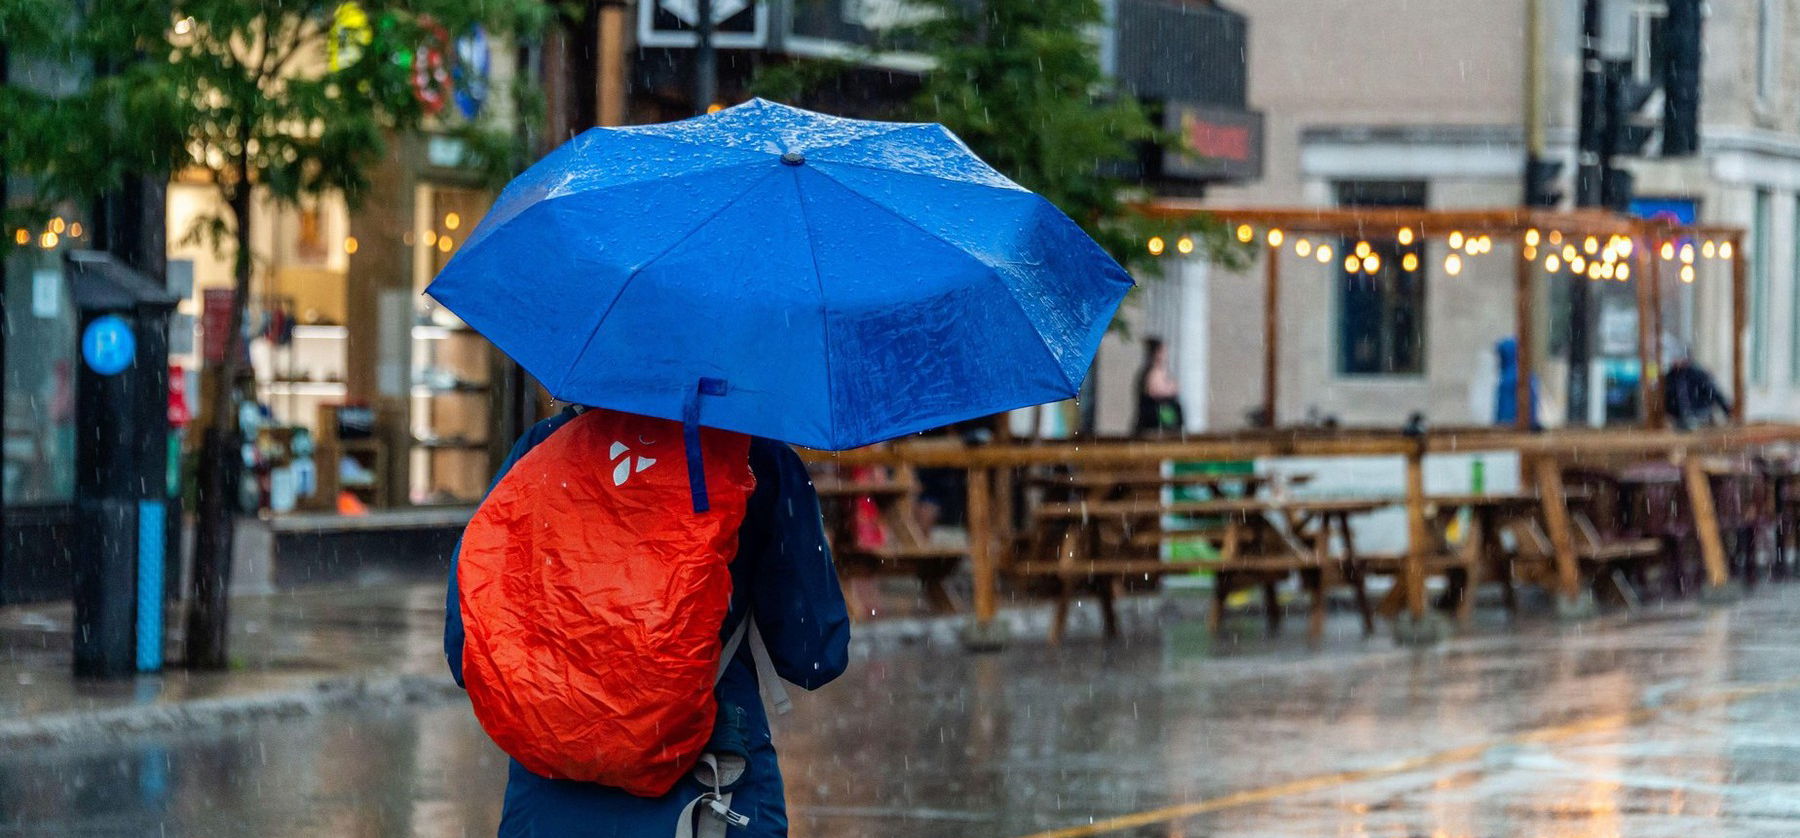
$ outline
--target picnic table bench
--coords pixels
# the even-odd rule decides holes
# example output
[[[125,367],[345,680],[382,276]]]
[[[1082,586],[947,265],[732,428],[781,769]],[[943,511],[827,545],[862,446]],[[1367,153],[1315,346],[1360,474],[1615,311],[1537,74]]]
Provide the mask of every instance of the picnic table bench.
[[[939,613],[955,613],[962,606],[946,584],[968,555],[968,546],[935,541],[920,524],[914,510],[920,486],[910,467],[889,468],[887,476],[868,479],[855,479],[835,475],[814,477],[814,487],[826,512],[827,534],[850,613],[858,620],[879,612],[876,581],[883,576],[903,575],[917,578],[930,609]],[[874,508],[876,532],[859,532],[858,504],[866,502]]]

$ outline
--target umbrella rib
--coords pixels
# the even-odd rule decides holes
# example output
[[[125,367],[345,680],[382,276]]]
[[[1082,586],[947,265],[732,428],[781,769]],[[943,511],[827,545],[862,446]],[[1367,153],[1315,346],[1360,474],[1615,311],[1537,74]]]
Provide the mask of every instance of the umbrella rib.
[[[751,194],[783,167],[776,166],[763,176],[750,182],[742,192],[716,209],[663,249],[632,270],[619,285],[618,289],[600,314],[580,350],[571,361],[558,384],[557,391],[563,391],[572,372],[578,368],[608,316],[634,280],[647,268],[678,247],[722,214]]]
[[[984,268],[991,279],[999,283],[1007,298],[1014,302],[1016,308],[1025,322],[1039,339],[1040,344],[1070,390],[1077,392],[1080,388],[1070,378],[1062,360],[1050,346],[1040,326],[1025,310],[1024,306],[1011,286],[1000,280],[997,268],[904,215],[849,186],[818,167],[811,168],[837,185],[842,190],[875,207],[943,244],[954,252],[958,253]],[[1041,196],[1032,195],[1040,201],[1047,203]]]
[[[805,197],[800,185],[800,173],[797,168],[791,173],[795,196],[807,235],[807,252],[812,263],[819,296],[821,334],[824,344],[824,356],[827,398],[826,415],[827,435],[834,445],[838,442],[835,421],[835,378],[832,372],[832,342],[830,336],[830,318],[825,296],[824,282],[816,251],[817,237],[813,234],[810,215],[807,209]]]

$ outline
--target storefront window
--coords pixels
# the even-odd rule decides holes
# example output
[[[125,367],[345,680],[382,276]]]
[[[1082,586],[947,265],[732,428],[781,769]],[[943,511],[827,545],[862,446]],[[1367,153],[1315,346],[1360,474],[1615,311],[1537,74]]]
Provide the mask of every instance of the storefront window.
[[[4,458],[4,502],[9,506],[66,502],[72,499],[74,484],[74,413],[75,315],[58,252],[20,247],[7,256],[5,273]]]

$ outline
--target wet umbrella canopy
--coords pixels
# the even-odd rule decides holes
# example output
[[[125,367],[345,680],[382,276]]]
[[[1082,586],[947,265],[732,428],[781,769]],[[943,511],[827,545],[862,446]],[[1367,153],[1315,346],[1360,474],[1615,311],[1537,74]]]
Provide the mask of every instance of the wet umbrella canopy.
[[[973,417],[1075,396],[1114,311],[1132,282],[1123,269],[1064,214],[987,166],[941,125],[855,121],[755,100],[708,116],[667,124],[590,130],[561,147],[514,180],[427,292],[505,351],[560,399],[834,449],[854,447]]]

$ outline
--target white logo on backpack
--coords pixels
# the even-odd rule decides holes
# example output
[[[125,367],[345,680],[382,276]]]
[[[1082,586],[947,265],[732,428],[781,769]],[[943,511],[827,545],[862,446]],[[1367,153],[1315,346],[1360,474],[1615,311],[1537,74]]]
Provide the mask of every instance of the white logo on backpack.
[[[615,462],[612,478],[615,486],[623,486],[632,474],[644,472],[658,461],[653,458],[639,456],[634,458],[628,445],[616,440],[610,447],[610,456]]]

